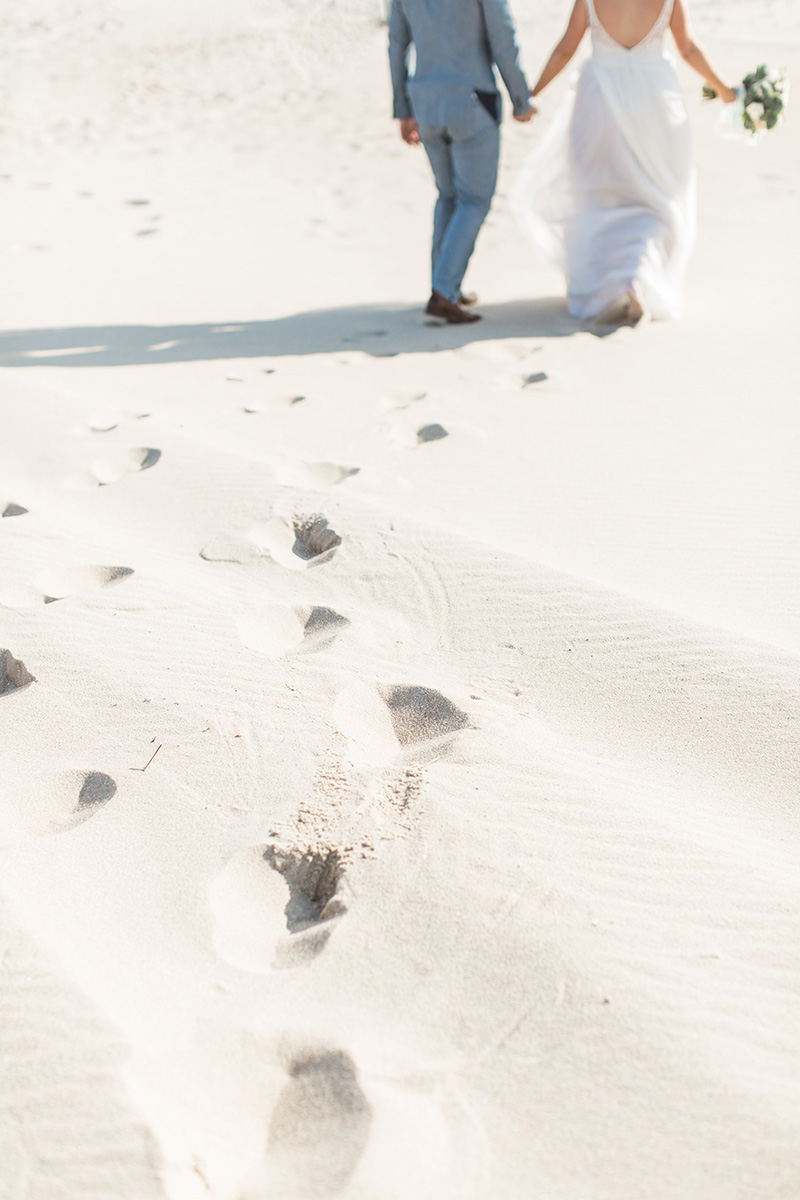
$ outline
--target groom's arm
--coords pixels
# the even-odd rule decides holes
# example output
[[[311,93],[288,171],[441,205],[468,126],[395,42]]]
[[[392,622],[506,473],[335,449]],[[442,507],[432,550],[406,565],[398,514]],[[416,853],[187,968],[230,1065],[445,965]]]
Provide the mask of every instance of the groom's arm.
[[[514,23],[506,0],[478,0],[482,5],[492,58],[497,65],[512,102],[514,117],[519,117],[530,110],[530,89],[521,64],[521,57]]]
[[[396,119],[405,120],[414,118],[407,92],[409,50],[413,39],[410,26],[403,10],[401,0],[392,0],[389,15],[389,55],[394,104],[393,114]]]

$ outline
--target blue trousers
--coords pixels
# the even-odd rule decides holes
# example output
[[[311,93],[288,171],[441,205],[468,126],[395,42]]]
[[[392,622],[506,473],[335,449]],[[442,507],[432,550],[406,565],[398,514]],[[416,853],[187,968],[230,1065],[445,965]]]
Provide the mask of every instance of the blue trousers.
[[[420,136],[432,168],[438,193],[434,214],[432,257],[432,288],[456,303],[478,233],[490,208],[496,184],[500,141],[499,125],[485,112],[477,127],[473,118],[466,131],[419,124]]]

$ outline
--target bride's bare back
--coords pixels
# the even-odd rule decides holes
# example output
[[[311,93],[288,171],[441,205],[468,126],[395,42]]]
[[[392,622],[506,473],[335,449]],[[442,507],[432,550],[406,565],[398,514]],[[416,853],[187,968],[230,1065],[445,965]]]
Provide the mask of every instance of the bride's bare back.
[[[644,40],[654,27],[662,11],[664,0],[593,0],[596,17],[609,36],[623,48],[632,49]],[[736,100],[736,90],[727,86],[713,70],[702,49],[695,41],[689,28],[685,0],[673,0],[671,12],[670,27],[677,49],[681,56],[720,96],[726,104]],[[589,24],[587,0],[576,0],[564,35],[554,49],[532,92],[532,97],[537,97],[571,60],[586,32]]]
[[[659,16],[663,7],[664,0],[594,0],[594,8],[600,22],[607,33],[620,45],[626,48],[633,48],[644,39],[653,27]]]

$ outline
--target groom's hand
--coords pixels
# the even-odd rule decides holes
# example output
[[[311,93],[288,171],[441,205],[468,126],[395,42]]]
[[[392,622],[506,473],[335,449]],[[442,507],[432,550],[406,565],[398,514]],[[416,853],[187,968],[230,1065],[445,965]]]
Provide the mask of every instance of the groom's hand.
[[[400,133],[403,141],[409,145],[419,145],[421,141],[417,123],[414,118],[402,118],[400,121]]]
[[[538,111],[535,106],[530,106],[529,108],[519,113],[513,113],[513,119],[521,123],[525,123],[530,122],[533,117]]]

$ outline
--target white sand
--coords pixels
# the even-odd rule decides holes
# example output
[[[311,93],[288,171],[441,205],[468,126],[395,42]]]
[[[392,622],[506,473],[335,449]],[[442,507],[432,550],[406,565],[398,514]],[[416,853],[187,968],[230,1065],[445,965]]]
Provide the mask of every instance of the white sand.
[[[424,324],[431,186],[424,157],[401,146],[390,120],[380,3],[33,3],[5,12],[0,62],[2,285],[0,292],[0,886],[2,893],[0,1195],[15,1200],[277,1200],[334,1196],[365,1200],[797,1200],[798,1167],[798,666],[800,615],[797,197],[800,173],[797,115],[756,149],[723,141],[687,75],[700,175],[700,233],[682,321],[599,337],[566,317],[559,278],[519,240],[506,199],[516,167],[554,110],[557,88],[532,130],[506,125],[501,188],[470,273],[486,319],[466,332]],[[725,11],[703,0],[697,27],[729,77],[768,60],[800,75],[800,6],[744,0]],[[562,6],[519,1],[524,48],[533,74],[558,33]]]

